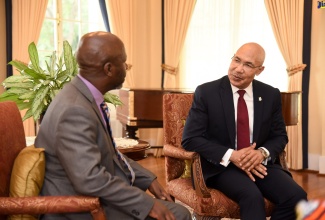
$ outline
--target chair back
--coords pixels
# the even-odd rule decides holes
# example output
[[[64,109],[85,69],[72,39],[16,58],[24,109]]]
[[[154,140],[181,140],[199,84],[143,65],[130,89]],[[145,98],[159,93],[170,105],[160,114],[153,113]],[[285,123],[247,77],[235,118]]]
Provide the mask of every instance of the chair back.
[[[181,148],[181,143],[184,126],[190,109],[192,104],[193,97],[193,93],[170,93],[168,94],[164,94],[163,99],[163,122],[164,140],[164,144],[169,144],[179,148]]]
[[[21,116],[17,106],[14,102],[8,101],[4,102],[0,102],[0,162],[0,166],[1,170],[0,175],[0,197],[9,197],[9,190],[11,173],[15,159],[21,150],[26,146],[25,135]]]
[[[163,125],[164,141],[164,145],[171,145],[177,148],[182,148],[181,144],[183,131],[186,120],[190,109],[192,104],[193,97],[193,93],[171,93],[163,95]],[[168,183],[169,181],[179,177],[183,174],[186,166],[188,166],[187,161],[170,157],[165,157],[165,172],[166,182]]]

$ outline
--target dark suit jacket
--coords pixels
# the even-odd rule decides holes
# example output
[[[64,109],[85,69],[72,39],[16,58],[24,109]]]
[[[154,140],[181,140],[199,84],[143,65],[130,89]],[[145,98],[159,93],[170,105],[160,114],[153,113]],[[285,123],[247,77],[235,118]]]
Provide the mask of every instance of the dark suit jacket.
[[[201,157],[202,169],[205,180],[210,177],[215,175],[226,168],[220,164],[221,159],[229,148],[235,149],[236,128],[233,95],[228,75],[217,80],[200,85],[195,91],[193,103],[191,108],[184,128],[182,144],[186,150],[198,152]],[[254,109],[253,142],[256,142],[256,148],[263,146],[269,151],[272,159],[269,163],[271,167],[278,157],[279,153],[283,151],[288,141],[286,130],[282,114],[281,95],[279,90],[254,79],[253,83]]]
[[[43,195],[86,195],[100,197],[108,219],[145,219],[153,205],[154,199],[149,195],[143,191],[147,189],[156,177],[155,175],[142,167],[137,163],[129,159],[129,161],[135,172],[136,176],[134,186],[130,187],[128,178],[121,167],[115,152],[105,123],[93,97],[89,90],[79,77],[75,77],[72,82],[64,86],[63,90],[58,94],[49,107],[41,124],[40,129],[35,142],[35,146],[45,148],[46,164],[46,170],[44,184],[41,193]],[[69,215],[70,219],[91,219],[90,213],[84,214],[77,214]],[[48,215],[46,219],[53,219]],[[54,219],[65,219],[62,217]]]

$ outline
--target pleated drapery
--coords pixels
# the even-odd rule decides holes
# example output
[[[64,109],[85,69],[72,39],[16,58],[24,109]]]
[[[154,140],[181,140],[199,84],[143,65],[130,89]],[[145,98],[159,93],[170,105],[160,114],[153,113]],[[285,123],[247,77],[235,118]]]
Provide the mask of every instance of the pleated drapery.
[[[176,75],[178,71],[178,67],[181,51],[184,44],[185,39],[190,20],[194,10],[196,0],[188,0],[184,1],[180,0],[164,0],[164,18],[165,46],[165,63],[161,65],[164,72],[164,83],[163,81],[164,88],[177,88],[176,81]]]
[[[303,35],[304,0],[289,0],[285,1],[281,0],[265,0],[265,4],[269,17],[276,40],[287,66],[287,71],[289,80],[288,91],[302,91],[302,72],[306,65],[302,63]],[[292,169],[303,169],[302,138],[302,119],[301,115],[302,109],[301,104],[297,107],[299,112],[298,119],[298,124],[295,126],[288,126],[287,129],[289,141],[286,151],[287,151],[287,158],[288,166]],[[301,103],[301,96],[299,102]]]
[[[48,0],[36,1],[16,0],[12,0],[12,59],[21,61],[27,63],[29,62],[28,45],[33,41],[36,45],[39,38],[44,19],[47,6]],[[31,118],[24,121],[24,128],[26,136],[35,136],[35,126],[34,122],[32,118]],[[25,115],[26,110],[21,111],[22,116]],[[15,69],[12,74],[19,74]]]

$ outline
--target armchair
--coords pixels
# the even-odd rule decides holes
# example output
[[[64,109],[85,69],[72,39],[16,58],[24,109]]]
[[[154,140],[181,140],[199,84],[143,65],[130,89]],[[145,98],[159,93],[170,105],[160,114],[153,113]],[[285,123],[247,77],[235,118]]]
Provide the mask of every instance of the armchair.
[[[164,146],[166,183],[166,189],[173,197],[187,205],[193,209],[193,214],[197,220],[202,219],[212,219],[231,218],[240,219],[240,214],[239,205],[219,191],[214,189],[208,188],[205,184],[203,177],[199,154],[195,152],[189,152],[182,148],[181,143],[184,125],[193,100],[193,94],[186,94],[182,93],[174,94],[172,93],[163,95],[163,120],[164,142]],[[270,216],[274,206],[271,202],[265,199],[265,207],[267,216]],[[280,155],[281,165],[287,169],[287,166],[285,160],[285,151]]]
[[[101,208],[99,198],[84,196],[38,196],[38,195],[27,197],[10,197],[10,184],[15,184],[15,183],[10,182],[15,159],[26,146],[24,130],[21,116],[17,106],[14,102],[0,102],[0,165],[1,169],[0,176],[0,220],[5,220],[10,215],[24,214],[35,215],[49,213],[60,213],[83,212],[90,212],[94,220],[102,220],[106,219],[103,209]]]

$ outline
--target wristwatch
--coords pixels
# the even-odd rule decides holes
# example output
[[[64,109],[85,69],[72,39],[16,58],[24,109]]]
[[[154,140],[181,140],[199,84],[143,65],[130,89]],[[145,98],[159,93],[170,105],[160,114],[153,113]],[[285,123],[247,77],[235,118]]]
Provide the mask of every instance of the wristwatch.
[[[268,152],[263,148],[258,148],[259,152],[260,150],[262,154],[264,158],[265,159],[266,159],[270,156]]]

